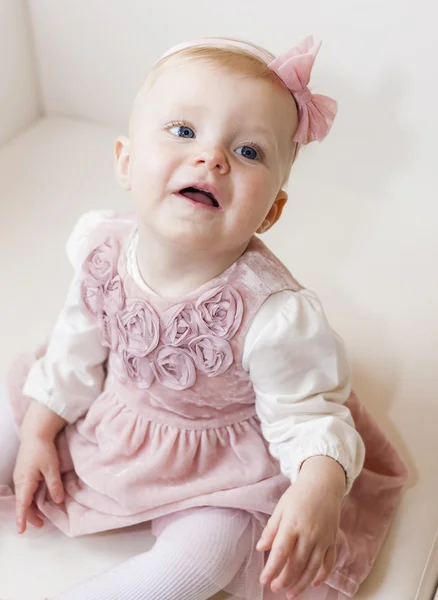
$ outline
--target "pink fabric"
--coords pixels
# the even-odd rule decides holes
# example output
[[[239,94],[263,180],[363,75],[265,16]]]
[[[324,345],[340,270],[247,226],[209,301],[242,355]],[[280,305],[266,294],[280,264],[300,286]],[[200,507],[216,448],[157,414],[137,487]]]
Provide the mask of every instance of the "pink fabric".
[[[228,341],[233,337],[241,325],[243,314],[243,302],[239,293],[229,285],[220,285],[206,292],[194,303],[186,302],[172,306],[163,312],[161,319],[164,326],[161,335],[161,346],[152,362],[148,357],[157,347],[160,340],[160,319],[151,304],[140,298],[126,298],[124,286],[120,276],[117,272],[114,256],[118,256],[119,242],[110,238],[90,253],[84,264],[84,279],[82,285],[84,309],[92,316],[101,320],[102,330],[102,343],[113,351],[117,351],[119,365],[117,371],[122,378],[143,388],[148,388],[156,378],[161,385],[176,390],[184,390],[192,387],[199,371],[212,378],[223,373],[233,364],[233,351]]]
[[[312,94],[308,88],[311,72],[322,42],[315,44],[311,35],[286,53],[276,58],[268,64],[269,68],[275,71],[295,98],[299,111],[299,124],[293,140],[304,145],[314,141],[322,141],[329,133],[337,112],[337,102],[332,98],[322,95]]]
[[[349,597],[326,584],[322,584],[316,588],[309,587],[297,598],[300,600],[344,600]],[[273,593],[269,590],[266,590],[263,596],[263,600],[286,600],[286,593]]]
[[[330,97],[318,94],[312,94],[308,87],[314,63],[321,46],[322,42],[315,43],[313,36],[308,36],[285,53],[275,58],[266,51],[256,46],[233,39],[223,38],[202,38],[198,40],[185,42],[174,47],[167,51],[161,59],[191,46],[201,46],[232,47],[247,51],[260,59],[272,70],[278,75],[293,96],[297,104],[299,124],[292,140],[299,144],[306,145],[314,141],[320,142],[328,135],[337,113],[337,102]]]
[[[289,483],[281,474],[278,463],[270,454],[255,413],[254,392],[248,374],[242,367],[243,343],[251,320],[261,305],[271,294],[284,289],[301,289],[288,271],[257,238],[253,239],[244,255],[221,275],[177,303],[145,293],[129,276],[126,267],[126,249],[135,228],[135,220],[115,217],[103,222],[90,241],[90,254],[84,265],[83,284],[84,306],[90,316],[101,325],[103,343],[110,348],[105,388],[84,416],[64,430],[57,440],[66,494],[65,504],[60,507],[51,502],[43,484],[37,494],[38,508],[67,535],[74,536],[123,527],[195,507],[212,506],[233,508],[250,512],[258,528],[263,527]],[[394,513],[406,476],[404,465],[376,423],[353,394],[347,403],[367,449],[365,467],[344,501],[339,535],[337,564],[328,581],[330,586],[349,596],[353,595],[372,567]],[[10,380],[10,393],[17,422],[21,422],[27,403],[21,392],[24,379],[34,357],[28,357],[16,364]],[[116,302],[111,301],[110,284],[117,280]],[[92,305],[86,300],[91,286],[96,300]],[[107,332],[113,328],[117,332],[109,341]],[[250,572],[254,564],[247,563]]]

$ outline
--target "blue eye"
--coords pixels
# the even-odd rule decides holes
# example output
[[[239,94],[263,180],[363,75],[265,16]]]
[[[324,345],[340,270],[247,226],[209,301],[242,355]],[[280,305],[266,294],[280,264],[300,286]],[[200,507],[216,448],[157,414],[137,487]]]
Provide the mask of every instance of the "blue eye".
[[[182,138],[185,138],[190,139],[195,137],[195,133],[194,132],[190,127],[186,126],[174,126],[169,129],[169,130],[172,134]]]
[[[242,146],[236,150],[237,153],[251,160],[256,160],[260,158],[258,152],[253,148],[249,146]]]

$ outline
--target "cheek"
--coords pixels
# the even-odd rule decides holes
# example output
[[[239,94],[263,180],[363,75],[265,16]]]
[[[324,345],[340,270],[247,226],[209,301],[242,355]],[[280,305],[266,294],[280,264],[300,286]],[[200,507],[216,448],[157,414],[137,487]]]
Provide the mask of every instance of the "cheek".
[[[267,204],[272,200],[272,197],[275,192],[273,183],[270,178],[266,176],[266,173],[253,171],[253,173],[240,178],[238,183],[235,188],[241,199],[242,203],[260,206]]]
[[[240,182],[239,186],[235,188],[239,201],[237,204],[239,208],[239,222],[244,223],[250,234],[255,232],[267,215],[278,191],[276,185],[271,178],[266,176],[266,173],[259,172],[253,174],[252,178],[246,178]]]
[[[165,184],[171,175],[174,168],[176,159],[168,149],[157,144],[152,147],[144,149],[133,157],[132,168],[132,187],[143,187],[146,185],[150,188],[161,187]]]

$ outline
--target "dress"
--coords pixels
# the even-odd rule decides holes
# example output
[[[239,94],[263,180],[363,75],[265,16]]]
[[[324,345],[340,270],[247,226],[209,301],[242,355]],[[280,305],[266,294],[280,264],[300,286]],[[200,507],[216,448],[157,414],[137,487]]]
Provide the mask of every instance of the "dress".
[[[67,535],[80,535],[131,525],[198,506],[218,506],[245,510],[253,515],[254,541],[290,482],[280,471],[281,449],[276,459],[269,450],[255,407],[255,395],[249,374],[243,367],[243,344],[252,319],[268,297],[283,290],[300,290],[298,282],[256,236],[244,254],[227,271],[177,302],[144,292],[129,275],[127,268],[127,244],[136,225],[132,215],[115,216],[102,222],[89,238],[89,251],[81,272],[83,311],[100,329],[102,345],[109,354],[102,368],[107,372],[103,387],[93,404],[68,425],[57,440],[67,502],[60,507],[52,503],[43,484],[37,495],[38,508]],[[368,451],[364,468],[345,497],[338,540],[338,560],[328,584],[348,595],[353,595],[371,568],[399,499],[406,474],[399,457],[352,392],[347,404]],[[21,419],[28,401],[21,390],[32,361],[17,366],[11,378],[10,394],[18,423]],[[256,575],[260,572],[260,554],[254,553],[245,568]]]

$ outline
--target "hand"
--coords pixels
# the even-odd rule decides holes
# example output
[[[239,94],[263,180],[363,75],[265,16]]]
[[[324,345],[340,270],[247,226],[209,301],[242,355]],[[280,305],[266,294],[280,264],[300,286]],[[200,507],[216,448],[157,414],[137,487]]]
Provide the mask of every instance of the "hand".
[[[34,502],[34,495],[41,481],[45,480],[51,497],[55,503],[60,504],[64,501],[64,491],[60,474],[59,461],[55,444],[53,440],[41,438],[37,436],[28,436],[23,438],[18,455],[14,473],[14,479],[16,498],[16,521],[18,534],[24,533],[28,522],[40,529],[44,524],[43,515],[39,512]]]
[[[345,489],[345,476],[342,467],[332,459],[327,457],[313,457],[305,462],[297,480],[285,493],[280,500],[261,537],[256,549],[262,551],[270,550],[269,558],[260,578],[261,584],[267,587],[270,583],[273,593],[287,588],[287,599],[295,598],[311,584],[316,587],[325,581],[333,569],[336,559],[336,541],[340,518],[341,504]],[[328,468],[330,473],[323,471],[320,467]]]

